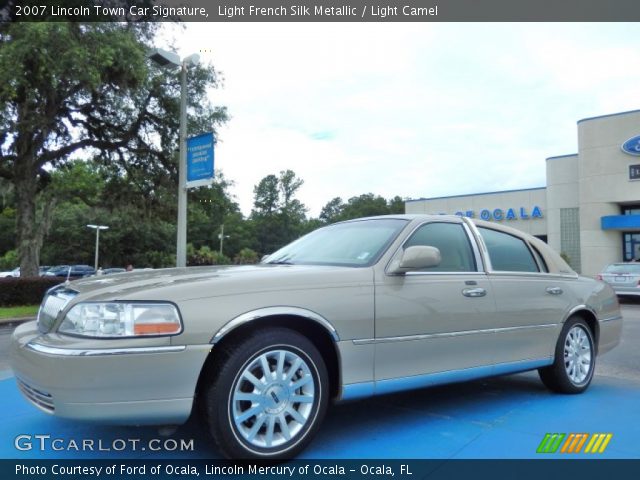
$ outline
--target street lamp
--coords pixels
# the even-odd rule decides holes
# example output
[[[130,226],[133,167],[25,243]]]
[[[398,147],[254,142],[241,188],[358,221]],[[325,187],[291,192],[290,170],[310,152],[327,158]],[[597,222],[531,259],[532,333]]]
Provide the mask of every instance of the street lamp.
[[[179,172],[178,195],[177,241],[176,248],[176,267],[186,267],[187,212],[186,166],[186,122],[187,118],[186,114],[187,92],[187,69],[188,65],[197,65],[199,61],[199,54],[193,54],[181,60],[177,54],[160,48],[155,48],[149,53],[148,57],[161,67],[170,68],[181,67],[180,119],[179,136]]]
[[[222,224],[220,233],[218,235],[218,239],[220,240],[219,253],[221,256],[223,253],[223,242],[225,238],[229,238],[231,236],[227,235],[224,235],[224,224]]]
[[[88,224],[86,227],[91,228],[96,230],[96,234],[95,255],[94,261],[95,265],[94,268],[97,272],[98,268],[99,248],[99,236],[100,230],[105,230],[109,228],[109,227],[104,225],[100,225]]]

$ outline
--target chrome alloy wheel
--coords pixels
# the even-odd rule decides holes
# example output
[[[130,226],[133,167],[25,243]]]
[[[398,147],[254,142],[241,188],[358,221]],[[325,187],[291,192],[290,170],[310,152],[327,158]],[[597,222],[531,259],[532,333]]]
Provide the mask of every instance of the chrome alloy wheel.
[[[573,384],[579,385],[589,378],[590,373],[592,366],[592,345],[589,336],[582,326],[575,324],[569,331],[566,337],[564,347],[564,362],[566,373]]]
[[[312,413],[316,394],[315,381],[309,366],[302,357],[289,350],[271,350],[261,354],[249,362],[237,377],[231,396],[231,415],[237,431],[247,443],[254,447],[265,448],[277,447],[294,439],[304,427]]]

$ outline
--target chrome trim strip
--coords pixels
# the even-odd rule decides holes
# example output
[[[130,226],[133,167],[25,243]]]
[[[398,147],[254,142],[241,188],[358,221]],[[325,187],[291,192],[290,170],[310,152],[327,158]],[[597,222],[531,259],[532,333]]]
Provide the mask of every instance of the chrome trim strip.
[[[598,321],[602,323],[614,321],[621,320],[623,319],[622,315],[615,315],[617,316],[608,317],[608,318],[601,319]]]
[[[472,223],[469,219],[465,219],[463,216],[462,224],[467,234],[469,240],[472,246],[472,248],[476,261],[476,268],[481,272],[486,272],[484,259],[480,252],[477,240],[470,226]]]
[[[135,354],[163,353],[180,352],[186,349],[186,345],[178,346],[137,347],[121,348],[91,349],[70,349],[46,346],[32,341],[26,344],[26,348],[44,354],[60,356],[95,356],[112,355]]]
[[[584,304],[582,304],[574,307],[568,311],[562,321],[562,323],[565,323],[567,319],[571,317],[574,314],[582,310],[586,310],[592,314],[593,314],[596,319],[598,318],[598,317],[594,309]]]
[[[540,325],[510,327],[505,327],[490,329],[473,330],[454,332],[450,332],[430,334],[424,334],[393,337],[388,337],[365,339],[356,339],[351,341],[356,345],[373,344],[396,342],[422,340],[437,338],[444,338],[480,334],[492,334],[531,329],[548,328],[557,327],[559,324],[542,324]]]
[[[492,271],[492,267],[490,258],[486,246],[482,237],[475,223],[469,218],[465,217],[461,217],[464,224],[466,224],[469,228],[473,234],[473,241],[478,245],[481,255],[483,262],[484,271],[487,273]]]
[[[536,272],[508,271],[491,271],[487,274],[495,277],[507,276],[530,277],[538,279],[551,279],[555,278],[562,279],[573,279],[578,278],[578,275],[562,273]]]
[[[487,276],[484,272],[471,271],[467,272],[455,272],[437,271],[429,272],[413,271],[404,273],[404,276],[456,276]]]
[[[310,310],[298,307],[286,306],[275,306],[273,307],[268,307],[255,310],[241,314],[225,324],[214,336],[209,343],[215,344],[221,340],[226,334],[243,324],[262,318],[270,316],[283,315],[290,315],[303,317],[314,321],[322,325],[330,334],[335,342],[340,340],[336,330],[330,322],[319,314]]]

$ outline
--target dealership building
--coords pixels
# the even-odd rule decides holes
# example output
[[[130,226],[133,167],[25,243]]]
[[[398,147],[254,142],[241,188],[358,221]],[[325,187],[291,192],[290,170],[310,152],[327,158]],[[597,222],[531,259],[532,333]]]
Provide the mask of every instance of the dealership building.
[[[578,120],[578,153],[546,158],[546,187],[434,198],[407,200],[405,207],[407,213],[457,214],[506,224],[541,238],[557,251],[564,254],[573,268],[584,275],[595,275],[609,263],[640,259],[640,110]]]

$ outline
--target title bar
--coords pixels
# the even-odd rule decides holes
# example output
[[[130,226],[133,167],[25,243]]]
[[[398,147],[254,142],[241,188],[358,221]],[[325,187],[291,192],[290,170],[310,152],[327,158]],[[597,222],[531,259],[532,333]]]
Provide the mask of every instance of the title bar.
[[[5,21],[171,21],[198,22],[490,22],[640,22],[640,9],[636,0],[389,0],[378,2],[362,0],[330,1],[260,0],[146,0],[132,1],[120,0],[94,1],[72,0],[10,0],[0,10],[0,18]]]

